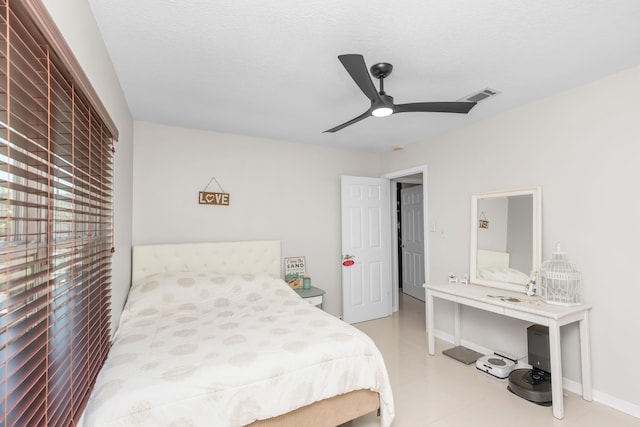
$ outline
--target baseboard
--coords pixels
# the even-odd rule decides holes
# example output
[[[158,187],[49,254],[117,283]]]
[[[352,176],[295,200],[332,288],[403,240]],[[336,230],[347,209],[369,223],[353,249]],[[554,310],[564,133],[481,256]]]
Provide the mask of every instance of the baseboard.
[[[594,401],[596,401],[639,419],[640,419],[640,405],[636,405],[618,398],[594,389],[593,394]]]
[[[605,405],[624,413],[628,414],[637,418],[640,418],[640,406],[631,403],[597,390],[593,390],[593,400],[597,402]],[[563,378],[563,388],[579,395],[582,393],[582,384],[578,382],[565,378]]]
[[[593,400],[619,411],[640,419],[640,406],[600,391],[593,389]],[[582,395],[582,384],[580,383],[563,377],[563,388],[578,395]],[[485,354],[491,354],[495,351],[465,340],[461,340],[461,345]],[[446,342],[454,344],[454,336],[443,332],[436,329],[434,336]]]

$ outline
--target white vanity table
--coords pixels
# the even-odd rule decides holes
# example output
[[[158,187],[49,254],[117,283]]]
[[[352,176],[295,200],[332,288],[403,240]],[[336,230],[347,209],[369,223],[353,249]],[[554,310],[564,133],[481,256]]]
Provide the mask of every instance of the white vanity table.
[[[471,284],[431,284],[426,286],[426,323],[428,339],[428,350],[430,355],[435,355],[434,316],[434,300],[438,298],[454,302],[454,337],[456,345],[460,345],[461,333],[461,306],[468,306],[545,326],[549,328],[549,338],[552,394],[552,409],[554,417],[560,419],[564,418],[560,327],[575,322],[579,322],[582,377],[582,398],[588,401],[592,401],[592,388],[589,321],[588,316],[591,305],[581,305],[568,307],[548,304],[535,297],[528,297],[525,293]],[[514,297],[522,302],[512,302],[495,296]]]

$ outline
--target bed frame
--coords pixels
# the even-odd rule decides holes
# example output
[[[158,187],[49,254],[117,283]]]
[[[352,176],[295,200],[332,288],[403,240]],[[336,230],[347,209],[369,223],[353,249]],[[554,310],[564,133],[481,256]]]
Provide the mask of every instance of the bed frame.
[[[132,269],[132,284],[151,274],[172,271],[194,271],[215,272],[223,274],[255,274],[264,273],[276,277],[282,277],[282,270],[280,241],[274,240],[257,241],[215,242],[144,245],[133,246]],[[303,425],[310,427],[334,427],[379,409],[380,402],[378,393],[368,390],[359,390],[326,399],[273,418],[257,421],[251,424],[252,427],[295,427]]]

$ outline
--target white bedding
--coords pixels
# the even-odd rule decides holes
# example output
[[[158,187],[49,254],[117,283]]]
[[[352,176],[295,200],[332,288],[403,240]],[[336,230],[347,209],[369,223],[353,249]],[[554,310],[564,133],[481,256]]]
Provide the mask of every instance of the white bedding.
[[[187,273],[159,273],[138,281],[132,288],[110,354],[98,378],[84,415],[84,426],[239,426],[281,414],[320,400],[357,389],[370,389],[380,393],[381,426],[389,426],[394,416],[393,398],[387,373],[381,354],[369,337],[355,328],[305,302],[281,280],[264,275],[227,276],[191,272]]]
[[[525,285],[529,283],[531,279],[524,273],[516,269],[509,267],[510,259],[510,254],[506,252],[502,252],[479,249],[477,253],[477,275],[480,279],[503,282]]]
[[[518,270],[512,268],[499,266],[482,267],[478,269],[478,277],[482,279],[503,282],[525,285],[529,283],[531,279],[525,274]]]

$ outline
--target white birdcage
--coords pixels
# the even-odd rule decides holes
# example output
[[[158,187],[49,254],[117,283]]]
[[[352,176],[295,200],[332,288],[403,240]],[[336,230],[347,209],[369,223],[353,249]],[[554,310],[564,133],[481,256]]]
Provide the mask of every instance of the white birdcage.
[[[581,274],[575,268],[566,258],[566,254],[562,251],[559,242],[556,251],[552,253],[552,259],[544,261],[541,267],[541,296],[548,303],[568,306],[573,305],[578,305],[582,303]]]

